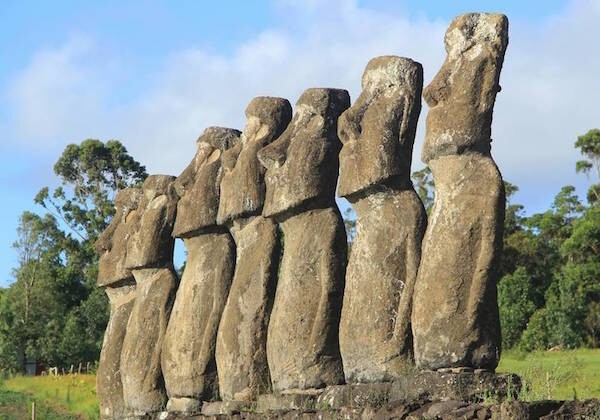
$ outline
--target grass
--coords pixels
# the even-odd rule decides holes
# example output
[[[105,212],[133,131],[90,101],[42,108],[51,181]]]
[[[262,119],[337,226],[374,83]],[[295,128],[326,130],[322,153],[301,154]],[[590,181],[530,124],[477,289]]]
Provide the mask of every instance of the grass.
[[[30,395],[4,389],[0,389],[0,419],[5,420],[18,420],[31,418],[32,402],[36,402],[36,417],[40,419],[56,420],[71,419],[78,419],[77,415],[71,414],[64,411],[64,409],[57,408],[42,402],[36,400]]]
[[[62,376],[43,376],[33,377],[17,376],[10,379],[6,379],[0,389],[4,392],[18,393],[36,401],[40,401],[43,405],[63,412],[59,418],[72,418],[95,419],[99,418],[99,411],[98,402],[95,391],[95,375],[73,374]],[[53,418],[44,415],[37,409],[40,418]],[[75,414],[70,417],[65,417],[65,411]]]
[[[520,376],[523,382],[523,388],[519,396],[520,400],[529,401],[549,399],[566,400],[600,398],[600,349],[578,349],[551,352],[545,351],[526,353],[515,351],[508,351],[504,353],[497,371],[504,373],[514,373]]]

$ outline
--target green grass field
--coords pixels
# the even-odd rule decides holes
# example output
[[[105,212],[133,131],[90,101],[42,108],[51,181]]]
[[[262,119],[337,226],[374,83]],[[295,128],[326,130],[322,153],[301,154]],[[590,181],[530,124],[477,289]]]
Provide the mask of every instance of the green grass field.
[[[600,350],[580,349],[551,352],[520,353],[510,350],[503,355],[498,371],[515,373],[522,377],[524,386],[519,399],[527,401],[550,399],[570,400],[575,399],[600,398]],[[95,375],[68,375],[56,377],[51,376],[31,377],[17,376],[0,383],[0,419],[31,419],[31,402],[35,400],[38,418],[49,419],[98,419],[98,403],[95,391]]]
[[[32,399],[38,402],[36,409],[39,419],[54,418],[67,419],[71,418],[94,419],[99,418],[98,402],[95,391],[95,375],[83,375],[72,374],[74,375],[29,377],[19,376],[5,380],[0,388],[4,393],[11,392],[24,398],[28,398],[29,418],[25,415],[21,417],[6,417],[12,419],[31,418],[30,409]],[[57,417],[40,412],[40,407],[60,413]],[[4,419],[3,406],[0,404],[0,419]],[[72,413],[71,417],[66,413]]]
[[[511,372],[520,376],[524,386],[519,399],[527,401],[550,399],[566,400],[579,399],[600,398],[600,349],[579,349],[549,352],[551,351],[527,353],[509,351],[504,354],[498,368],[499,372]]]
[[[12,420],[31,419],[32,402],[36,402],[36,418],[52,420],[73,420],[78,419],[81,417],[68,412],[65,409],[51,405],[42,401],[38,401],[30,395],[4,389],[0,389],[0,419],[5,420]]]

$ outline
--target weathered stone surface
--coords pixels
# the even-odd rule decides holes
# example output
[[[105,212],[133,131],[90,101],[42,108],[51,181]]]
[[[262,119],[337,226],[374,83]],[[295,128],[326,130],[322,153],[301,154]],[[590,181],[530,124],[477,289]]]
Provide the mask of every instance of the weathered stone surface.
[[[201,412],[202,406],[202,402],[197,399],[193,398],[178,398],[170,397],[166,407],[168,411],[173,412],[183,413],[190,414],[196,414]]]
[[[435,369],[443,367],[465,366],[495,369],[499,359],[501,342],[496,288],[498,260],[502,245],[502,225],[504,217],[504,191],[501,177],[492,159],[467,155],[455,157],[442,157],[430,162],[436,185],[436,196],[423,246],[423,255],[414,294],[413,323],[416,362],[418,366]]]
[[[338,131],[344,145],[340,153],[340,181],[338,193],[350,200],[357,214],[357,233],[349,259],[340,326],[340,347],[347,382],[374,382],[390,380],[404,372],[411,363],[412,341],[410,324],[412,295],[420,258],[421,242],[427,222],[424,208],[410,181],[410,168],[415,131],[421,106],[422,66],[409,59],[385,55],[370,61],[363,75],[363,91],[353,106],[340,116]]]
[[[447,400],[445,401],[435,401],[424,404],[423,406],[411,412],[406,416],[406,420],[418,420],[427,419],[452,420],[456,419],[475,420],[484,420],[490,418],[490,409],[481,404],[455,400]]]
[[[291,104],[282,98],[259,97],[252,100],[246,111],[247,123],[242,134],[241,144],[224,155],[225,174],[222,183],[222,197],[219,209],[219,222],[227,224],[236,244],[236,266],[233,282],[217,334],[216,359],[219,375],[220,395],[223,400],[252,400],[260,393],[268,392],[271,388],[266,353],[266,332],[275,291],[277,268],[280,252],[276,224],[261,215],[265,193],[264,175],[265,169],[258,161],[256,152],[281,134],[291,119]]]
[[[121,377],[121,353],[128,321],[132,310],[135,297],[135,285],[131,277],[131,283],[117,287],[109,287],[105,289],[110,303],[110,317],[105,331],[98,369],[96,376],[96,394],[98,398],[100,407],[100,414],[102,418],[120,418],[128,414],[123,397],[123,391]]]
[[[380,383],[358,384],[352,384],[332,386],[327,387],[319,397],[316,406],[336,409],[347,408],[379,407],[390,402],[390,391],[392,387],[392,382],[384,382]]]
[[[558,411],[559,413],[564,401],[554,401],[550,400],[540,401],[525,402],[514,400],[511,401],[507,400],[498,405],[491,407],[491,416],[492,420],[538,420]],[[571,416],[566,417],[557,417],[560,419],[571,419],[577,417]]]
[[[211,126],[199,137],[197,155],[173,184],[180,198],[173,235],[182,237],[187,251],[187,260],[181,283],[178,290],[165,337],[162,354],[162,365],[166,388],[170,399],[211,399],[219,394],[215,358],[215,343],[217,330],[233,274],[235,252],[231,238],[226,229],[215,224],[219,203],[223,153],[237,143],[241,132],[231,129]]]
[[[126,267],[127,245],[128,238],[133,232],[135,212],[141,197],[141,189],[129,188],[118,192],[115,198],[116,213],[107,229],[102,233],[94,245],[96,252],[100,255],[99,262],[98,285],[104,287],[109,299],[111,311],[104,337],[97,374],[96,390],[100,407],[100,415],[104,418],[114,418],[123,417],[127,412],[123,396],[121,377],[121,353],[127,325],[135,297],[135,283],[131,270]]]
[[[160,357],[162,344],[177,285],[177,278],[173,270],[168,268],[149,268],[133,270],[136,282],[136,299],[129,320],[121,354],[121,373],[124,399],[127,407],[134,414],[140,414],[156,412],[164,408],[167,400],[161,368]]]
[[[518,376],[510,374],[497,374],[490,372],[466,373],[450,373],[442,374],[430,371],[404,375],[393,382],[390,391],[390,400],[404,400],[409,401],[422,399],[439,400],[481,401],[487,396],[502,400],[509,396],[515,398],[521,388],[521,381]]]
[[[414,372],[399,376],[392,382],[361,384],[352,384],[327,387],[319,397],[317,403],[317,407],[325,406],[337,409],[344,407],[358,408],[369,407],[379,407],[397,401],[413,402],[418,401],[455,400],[473,402],[477,401],[481,402],[487,395],[501,401],[508,397],[515,398],[521,388],[521,380],[515,375],[497,375],[491,372],[450,374],[441,374],[437,372]]]
[[[296,388],[317,388],[343,382],[343,371],[338,342],[338,329],[343,293],[347,243],[342,219],[337,208],[329,208],[309,210],[288,218],[280,223],[285,239],[284,250],[274,304],[268,328],[267,353],[273,388],[278,391]]]
[[[349,107],[350,98],[347,91],[340,89],[313,88],[305,91],[297,102],[295,115],[285,131],[278,139],[258,152],[258,159],[267,169],[265,180],[267,187],[263,213],[265,217],[283,216],[283,212],[296,213],[301,211],[303,206],[312,207],[316,201],[322,206],[335,206],[334,198],[339,168],[338,154],[341,146],[337,133],[337,121],[340,114]]]
[[[472,420],[559,420],[576,419],[595,420],[599,418],[598,409],[600,404],[597,399],[578,401],[539,401],[529,402],[509,401],[493,404],[489,401],[479,402],[452,399],[446,400],[430,400],[426,399],[408,400],[397,400],[379,404],[356,407],[345,406],[340,408],[335,408],[314,399],[316,395],[282,395],[260,397],[262,401],[261,408],[242,405],[239,411],[234,403],[205,403],[202,409],[204,414],[204,406],[210,407],[205,417],[179,413],[165,413],[156,418],[163,419],[219,418],[242,419],[342,419],[386,420],[391,419],[420,420],[426,419],[445,420],[465,419]],[[222,406],[232,406],[232,411],[216,411],[212,408]],[[362,384],[358,386],[371,386],[376,384]]]
[[[138,207],[137,216],[132,216],[133,234],[128,237],[126,267],[130,269],[153,267],[168,267],[172,265],[174,241],[171,236],[177,208],[177,198],[172,189],[172,184],[176,177],[164,175],[151,175],[144,182],[142,188],[142,195]]]
[[[374,382],[390,380],[406,372],[412,362],[412,340],[411,323],[412,297],[421,255],[421,243],[426,227],[426,213],[418,196],[411,187],[404,190],[381,186],[381,190],[351,202],[357,215],[357,232],[349,258],[340,326],[340,347],[347,382]]]
[[[335,89],[307,89],[297,102],[297,112],[288,128],[275,142],[259,151],[258,158],[267,169],[265,179],[267,186],[263,215],[275,218],[280,224],[285,241],[276,294],[268,329],[267,354],[273,388],[276,391],[322,387],[343,382],[343,372],[338,343],[339,318],[342,304],[347,247],[344,225],[334,199],[338,168],[338,153],[341,145],[337,136],[337,118],[350,105],[347,91]]]
[[[214,227],[219,206],[220,186],[222,171],[221,159],[222,153],[229,149],[237,143],[241,133],[237,130],[219,127],[208,127],[197,140],[197,151],[192,161],[173,183],[179,197],[176,220],[173,230],[173,237],[188,237],[193,236],[203,229]]]
[[[115,197],[115,205],[116,211],[108,227],[102,233],[94,245],[95,250],[99,255],[98,279],[97,283],[99,287],[109,286],[113,284],[121,282],[125,279],[132,279],[131,269],[127,267],[126,263],[127,253],[127,242],[137,227],[135,209],[137,208],[142,195],[141,189],[137,188],[126,188],[118,192]]]
[[[202,415],[207,416],[230,416],[239,413],[243,411],[248,412],[252,412],[256,411],[256,402],[240,401],[214,401],[212,402],[204,402],[202,406]]]
[[[498,364],[501,342],[496,287],[499,256],[501,252],[505,201],[502,178],[489,153],[491,115],[504,53],[507,43],[507,20],[504,15],[488,14],[470,14],[460,16],[452,22],[445,38],[448,57],[441,70],[424,92],[424,96],[431,108],[427,119],[426,142],[422,158],[431,168],[436,188],[436,195],[422,249],[422,257],[414,293],[412,317],[416,366],[432,369],[463,366],[494,369]]]
[[[273,411],[300,410],[314,410],[319,396],[323,390],[315,389],[307,389],[307,390],[288,392],[275,395],[276,394],[269,394],[259,395],[256,404],[256,411],[262,413]]]
[[[265,196],[265,186],[263,181],[265,170],[257,159],[257,152],[276,138],[284,131],[290,120],[292,112],[290,102],[283,98],[269,97],[256,97],[251,101],[246,110],[247,122],[239,142],[222,155],[223,177],[220,184],[221,192],[217,221],[222,224],[235,218],[260,214],[263,207]]]
[[[508,19],[502,14],[471,13],[458,16],[452,22],[445,34],[445,42],[447,57],[440,70],[424,91],[424,97],[429,107],[426,123],[426,137],[421,159],[426,163],[435,158],[446,155],[456,155],[474,152],[489,154],[491,142],[491,125],[493,109],[496,95],[500,90],[499,78],[508,41]]]
[[[585,420],[600,419],[600,399],[588,399],[590,400],[576,401],[567,401],[557,410],[543,417],[540,417],[541,420],[549,420],[578,419]]]
[[[421,96],[423,81],[422,65],[408,58],[393,56],[381,56],[370,60],[362,76],[362,92],[353,105],[340,116],[338,130],[340,139],[344,145],[340,153],[340,177],[338,191],[339,196],[347,197],[395,178],[409,180],[414,139],[421,107]]]
[[[142,187],[142,195],[137,209],[131,217],[134,230],[127,243],[127,267],[131,268],[136,282],[136,297],[128,323],[121,355],[121,373],[124,399],[127,407],[134,414],[157,412],[164,408],[166,398],[160,361],[161,349],[177,286],[178,280],[172,265],[172,256],[174,241],[171,236],[177,205],[177,198],[172,192],[171,185],[175,177],[161,175],[154,175],[147,178]]]
[[[208,400],[218,395],[217,373],[215,359],[215,342],[219,323],[233,275],[235,252],[229,233],[210,233],[183,239],[188,253],[186,264],[173,309],[163,347],[162,364],[167,390],[170,397],[187,397]]]
[[[220,322],[216,344],[216,360],[219,379],[219,387],[220,395],[223,400],[237,400],[241,401],[254,400],[259,393],[266,393],[271,389],[266,350],[267,327],[275,293],[278,263],[280,254],[280,248],[277,227],[273,221],[260,216],[234,220],[231,230],[236,246],[236,255],[235,272],[229,295]]]

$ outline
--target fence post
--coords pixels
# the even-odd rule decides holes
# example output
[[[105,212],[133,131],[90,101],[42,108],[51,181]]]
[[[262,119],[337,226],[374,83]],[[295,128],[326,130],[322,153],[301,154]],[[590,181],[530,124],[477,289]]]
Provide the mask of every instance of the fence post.
[[[32,402],[32,420],[36,420],[36,406],[35,402],[36,401]]]

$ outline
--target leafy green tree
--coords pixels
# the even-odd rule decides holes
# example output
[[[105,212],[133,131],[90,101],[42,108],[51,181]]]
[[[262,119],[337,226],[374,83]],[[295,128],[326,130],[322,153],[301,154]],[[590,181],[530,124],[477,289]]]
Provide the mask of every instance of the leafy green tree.
[[[581,218],[577,220],[573,223],[572,232],[569,238],[562,243],[560,250],[561,254],[567,259],[574,262],[598,262],[600,258],[600,206],[593,206],[586,211]]]
[[[573,348],[589,344],[594,340],[587,335],[585,322],[589,315],[590,303],[597,302],[600,295],[600,284],[598,280],[600,276],[600,264],[591,262],[579,264],[568,262],[560,271],[553,286],[548,290],[546,307],[548,324],[554,326],[549,332],[548,339],[549,345],[562,345],[568,348]]]
[[[588,338],[588,343],[591,347],[595,348],[599,347],[600,343],[600,302],[596,301],[591,301],[588,305],[587,311],[587,315],[584,321],[584,324]]]
[[[552,340],[570,347],[576,347],[582,345],[598,346],[598,331],[600,327],[598,320],[598,304],[600,300],[600,246],[600,207],[592,206],[577,220],[573,223],[571,236],[563,242],[560,252],[567,262],[561,269],[556,278],[556,286],[548,291],[548,315],[556,326]]]
[[[39,357],[40,353],[39,339],[45,334],[47,323],[54,318],[60,318],[69,309],[68,304],[72,300],[65,295],[77,295],[80,300],[82,288],[75,284],[69,284],[63,275],[63,254],[61,246],[65,238],[61,231],[57,228],[54,217],[50,215],[42,217],[29,212],[24,212],[17,230],[18,238],[14,245],[19,255],[19,267],[14,273],[16,280],[6,292],[7,303],[2,314],[2,323],[8,326],[9,331],[3,334],[3,339],[9,339],[17,356],[19,368],[23,370],[26,359]]]
[[[523,351],[544,350],[549,347],[548,339],[549,333],[549,325],[547,321],[546,312],[545,308],[540,308],[534,312],[528,322],[527,327],[523,333],[519,346]]]
[[[414,171],[412,174],[416,191],[420,198],[428,214],[429,214],[434,202],[435,192],[435,187],[431,170],[427,165],[424,168],[418,171]]]
[[[581,160],[576,163],[576,172],[582,172],[588,175],[593,171],[595,171],[597,180],[600,179],[600,129],[596,128],[590,130],[585,134],[578,137],[575,143],[575,147],[579,149],[582,154],[586,159]],[[600,183],[596,183],[589,188],[587,196],[588,202],[595,204],[600,203]]]
[[[15,332],[10,339],[16,346],[21,360],[34,357],[51,364],[60,365],[97,360],[108,315],[107,300],[103,292],[95,286],[97,274],[97,258],[92,247],[99,234],[105,229],[114,213],[113,199],[118,189],[139,185],[147,176],[145,168],[132,158],[120,142],[112,140],[105,143],[89,138],[78,145],[68,145],[53,168],[62,184],[52,191],[45,186],[34,199],[49,212],[42,217],[29,212],[23,214],[19,231],[19,239],[15,245],[21,257],[15,273],[16,280],[7,291],[10,303],[2,320],[11,324],[11,331]]]
[[[542,306],[545,300],[545,293],[554,279],[555,273],[559,272],[564,262],[564,258],[560,252],[561,245],[571,236],[574,222],[581,217],[584,207],[575,193],[575,188],[571,186],[564,186],[556,196],[550,209],[545,212],[532,215],[524,220],[526,231],[507,240],[519,249],[519,254],[516,258],[517,264],[526,267],[531,276],[534,287],[534,299],[538,307]]]
[[[54,171],[61,181],[61,185],[50,194],[48,187],[44,187],[35,198],[35,202],[41,205],[63,221],[71,232],[83,240],[93,240],[105,229],[114,213],[113,199],[118,190],[130,186],[140,184],[147,175],[144,167],[132,158],[122,144],[115,140],[110,140],[105,143],[94,139],[88,139],[79,144],[69,144],[54,166]]]
[[[520,267],[512,274],[505,275],[500,281],[498,285],[498,299],[502,332],[502,340],[504,348],[511,348],[518,344],[520,339],[529,319],[536,309],[536,306],[532,298],[530,278],[525,268]]]
[[[572,348],[584,345],[597,346],[600,329],[600,320],[598,314],[600,298],[600,252],[600,207],[596,206],[589,207],[579,218],[579,205],[572,198],[562,201],[569,203],[556,212],[563,215],[562,219],[555,214],[547,220],[554,235],[551,243],[555,246],[560,245],[558,249],[552,248],[554,259],[558,259],[559,263],[553,265],[553,275],[551,283],[545,292],[544,324],[553,328],[540,329],[543,322],[529,323],[527,330],[523,335],[522,344],[525,348],[540,348],[541,344],[533,345],[532,336],[540,340],[541,335],[546,334],[540,342],[549,347],[559,345]],[[572,216],[563,217],[571,212]],[[567,232],[571,233],[565,238]]]

